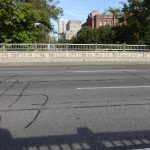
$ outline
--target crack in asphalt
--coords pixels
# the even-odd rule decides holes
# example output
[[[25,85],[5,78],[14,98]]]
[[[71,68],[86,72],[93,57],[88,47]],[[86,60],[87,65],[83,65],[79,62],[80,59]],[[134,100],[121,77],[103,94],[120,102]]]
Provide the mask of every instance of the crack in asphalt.
[[[150,82],[150,79],[149,78],[145,78],[141,76],[134,73],[129,72],[127,71],[123,71],[123,72],[131,75],[135,77],[137,77],[143,80]],[[136,91],[134,91],[135,95],[138,95],[138,92]],[[140,96],[140,95],[139,94],[139,96]]]
[[[33,105],[40,105],[41,106],[42,105],[43,106],[47,104],[49,98],[48,95],[42,94],[32,94],[28,95],[23,95],[20,97],[24,97],[37,96],[41,96],[45,97],[45,98],[44,102],[37,104],[30,104]],[[4,97],[8,97],[6,96],[15,97],[19,97],[20,95],[6,94],[4,95],[2,96]],[[8,106],[8,108],[9,108],[9,107]]]
[[[69,79],[71,80],[65,79],[67,80],[53,80],[49,81],[51,80],[45,81],[46,80],[42,81],[43,80],[39,81],[27,81],[29,82],[25,81],[19,81],[18,85],[19,84],[21,84],[30,82],[32,84],[47,83],[54,83],[57,82],[55,83],[63,82],[67,82],[65,81],[70,82],[82,82],[80,81],[87,82],[93,82],[108,81],[119,81],[119,79],[101,79],[97,80],[93,79],[87,79],[73,80]],[[0,83],[14,83],[12,82],[5,82],[1,81]],[[123,79],[126,80],[128,79]]]
[[[29,85],[30,85],[30,81],[22,90],[20,94],[14,102],[8,106],[9,108],[13,106],[22,96],[25,90],[25,88],[26,90]]]
[[[16,74],[12,76],[7,78],[0,82],[1,83],[6,83],[4,82],[14,78],[19,76],[20,75]]]
[[[35,116],[31,122],[29,122],[29,124],[24,127],[27,128],[32,125],[37,118],[41,112],[41,110],[38,110],[37,114]]]
[[[36,120],[43,109],[43,108],[47,103],[49,99],[50,98],[46,95],[42,94],[41,95],[46,97],[45,102],[44,102],[41,104],[38,105],[41,106],[40,108],[36,109],[34,109],[38,111],[36,115],[33,119],[33,120],[29,122],[29,124],[24,127],[27,128],[31,126],[35,121]],[[33,105],[33,104],[32,103],[32,105]],[[32,108],[32,110],[33,110],[33,109]]]
[[[3,109],[5,110],[0,110],[0,112],[14,112],[27,111],[33,111],[46,110],[50,108],[24,108],[22,109],[5,109],[7,110]]]
[[[37,114],[35,116],[25,127],[26,128],[30,127],[36,120],[39,115],[41,112],[41,108],[47,104],[49,97],[47,95],[43,94],[26,95],[23,95],[25,90],[29,87],[30,83],[31,82],[26,82],[26,85],[25,86],[21,91],[19,95],[12,95],[6,94],[8,90],[9,90],[14,86],[17,84],[21,84],[21,82],[19,82],[19,78],[17,81],[13,82],[9,82],[9,83],[13,83],[6,89],[5,90],[0,96],[0,97],[5,96],[17,96],[16,100],[7,107],[10,108],[18,102],[19,100],[20,99],[24,96],[30,96],[41,95],[45,97],[44,103],[43,101],[41,104],[30,104],[32,105],[36,105],[41,106],[40,108],[36,109],[21,109],[23,110],[19,109],[21,110],[18,109],[18,111],[27,110],[32,110],[37,111]],[[12,76],[8,78],[7,78],[0,82],[0,84],[3,83],[7,84],[8,82],[4,82],[9,80],[11,79],[19,76],[20,75],[16,74]],[[10,110],[0,110],[0,112],[5,112]],[[9,111],[16,111],[13,109],[11,110]]]
[[[103,108],[108,107],[117,107],[132,106],[150,106],[150,103],[144,103],[142,104],[138,103],[136,104],[119,104],[105,105],[100,105],[86,106],[76,106],[72,107],[74,106],[69,107],[68,105],[68,107],[64,106],[63,108],[69,109],[80,108],[101,108],[105,107]],[[15,111],[13,112],[17,111],[15,112],[20,111],[33,111],[31,110],[35,111],[50,110],[54,107],[39,107],[37,108],[30,108],[16,109],[8,109],[0,110],[0,112],[12,112]]]
[[[18,109],[14,109],[0,110],[0,112],[5,112],[22,111],[30,111],[32,110],[37,112],[35,116],[33,118],[25,127],[25,128],[29,128],[36,120],[42,111],[43,110],[49,110],[53,107],[45,107],[49,99],[48,95],[42,94],[24,95],[24,91],[28,88],[31,83],[34,84],[42,83],[61,82],[66,82],[64,81],[73,82],[78,82],[82,81],[85,82],[89,81],[93,82],[98,81],[116,81],[120,79],[104,79],[96,80],[92,79],[82,80],[65,80],[47,81],[37,81],[19,82],[19,80],[18,80],[14,82],[4,82],[9,80],[18,76],[20,75],[16,74],[14,75],[10,77],[5,79],[1,82],[0,83],[12,83],[0,96],[0,97],[5,96],[17,96],[16,100],[12,103],[10,104],[8,108],[10,108],[14,105],[23,97],[27,96],[31,96],[40,95],[45,97],[44,102],[37,104],[30,104],[31,106],[34,105],[38,106],[38,108],[32,108],[26,109],[28,108]],[[109,107],[132,106],[142,106],[147,105],[145,106],[150,106],[150,103],[138,103],[134,104],[120,104],[102,105],[80,106],[73,106],[69,107],[64,106],[65,109],[73,109],[95,108],[100,108],[104,107],[105,108]],[[24,84],[22,83],[26,83],[25,88],[24,86],[19,95],[12,95],[6,94],[8,90],[12,88],[15,84]],[[131,73],[126,71],[122,71],[124,72],[132,75],[139,78],[143,79],[147,81],[150,81],[149,79],[145,78],[142,77],[133,73]],[[75,104],[86,104],[87,102],[78,102]],[[64,103],[60,103],[57,105],[62,104],[70,104],[66,102]],[[71,102],[74,103],[76,102]],[[148,98],[147,100],[149,100]],[[101,100],[100,102],[102,102]],[[107,100],[106,102],[108,102]],[[57,104],[56,102],[55,104]]]
[[[69,107],[64,107],[67,108],[71,108],[75,109],[80,108],[100,108],[113,107],[127,106],[144,106],[145,105],[150,106],[150,103],[145,103],[143,104],[125,104],[119,105],[121,104],[111,105],[102,105],[88,106],[83,106]]]
[[[139,78],[147,81],[150,82],[150,79],[149,78],[145,78],[141,76],[134,73],[129,72],[127,71],[123,71],[123,72],[131,75]]]
[[[0,97],[1,97],[10,89],[16,84],[20,81],[18,80],[14,81],[16,82],[12,82],[12,84],[7,88],[5,90],[1,95],[0,93]]]

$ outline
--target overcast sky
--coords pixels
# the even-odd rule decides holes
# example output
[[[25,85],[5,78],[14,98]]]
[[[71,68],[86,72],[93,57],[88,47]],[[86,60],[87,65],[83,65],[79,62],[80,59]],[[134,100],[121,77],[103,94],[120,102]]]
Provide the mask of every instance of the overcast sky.
[[[61,2],[57,5],[62,8],[63,8],[64,12],[64,15],[61,17],[59,18],[64,19],[77,19],[82,21],[83,24],[86,20],[89,13],[93,10],[99,10],[100,12],[104,12],[106,10],[110,7],[114,7],[119,8],[117,7],[121,7],[123,6],[119,3],[121,2],[125,2],[128,0],[58,0]],[[57,23],[53,22],[54,25],[56,30],[57,30]]]

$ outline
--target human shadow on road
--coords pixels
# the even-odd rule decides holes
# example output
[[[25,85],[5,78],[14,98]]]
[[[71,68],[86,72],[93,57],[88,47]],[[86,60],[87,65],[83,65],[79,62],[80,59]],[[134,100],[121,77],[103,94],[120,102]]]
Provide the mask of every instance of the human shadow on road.
[[[145,131],[125,132],[121,132],[101,133],[93,133],[90,129],[86,128],[78,128],[77,130],[77,134],[63,135],[51,136],[31,137],[17,138],[13,138],[11,134],[8,130],[4,129],[0,129],[0,150],[28,150],[32,149],[37,150],[77,150],[108,150],[125,150],[130,149],[145,148],[149,148],[150,146],[150,131]]]
[[[21,145],[17,143],[17,141],[16,140],[12,138],[11,134],[8,130],[4,129],[0,129],[0,150],[23,150],[23,146],[22,148]]]

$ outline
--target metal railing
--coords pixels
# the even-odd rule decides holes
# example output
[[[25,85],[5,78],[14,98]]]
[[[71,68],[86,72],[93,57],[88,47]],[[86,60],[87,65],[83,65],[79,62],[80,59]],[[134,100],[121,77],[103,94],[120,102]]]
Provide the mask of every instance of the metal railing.
[[[4,44],[0,44],[0,50],[3,51],[150,51],[150,45],[136,45],[118,44],[67,44],[69,43],[63,44],[6,44],[2,43]]]

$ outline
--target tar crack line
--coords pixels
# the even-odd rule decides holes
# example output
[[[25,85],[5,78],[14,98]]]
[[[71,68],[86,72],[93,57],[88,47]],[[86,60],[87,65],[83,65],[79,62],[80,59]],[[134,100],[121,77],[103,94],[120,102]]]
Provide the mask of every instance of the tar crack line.
[[[27,84],[22,90],[20,94],[17,98],[13,103],[9,105],[9,109],[10,108],[22,97],[25,90],[26,88],[27,90],[27,88],[30,84],[30,82],[28,83]]]
[[[33,124],[33,123],[37,118],[41,111],[42,110],[38,110],[37,114],[36,115],[32,121],[26,126],[24,127],[27,128]]]
[[[1,94],[0,97],[1,97],[10,89],[16,84],[17,84],[19,80],[18,80],[14,82]]]

